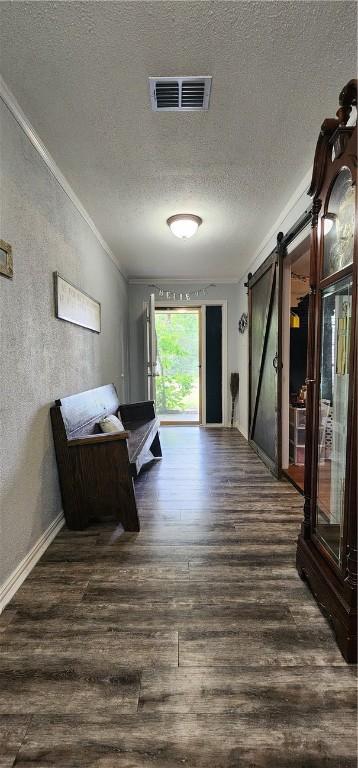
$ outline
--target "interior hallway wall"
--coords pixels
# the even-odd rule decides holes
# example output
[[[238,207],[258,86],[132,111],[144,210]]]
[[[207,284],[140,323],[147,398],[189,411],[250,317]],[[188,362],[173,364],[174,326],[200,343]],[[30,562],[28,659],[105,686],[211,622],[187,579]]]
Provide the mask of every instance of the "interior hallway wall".
[[[121,399],[127,398],[128,379],[122,379],[121,374],[128,374],[128,351],[127,347],[128,315],[127,284],[120,272],[98,241],[91,229],[54,177],[4,103],[0,100],[0,238],[12,244],[14,261],[14,278],[10,280],[0,275],[0,378],[1,382],[0,419],[0,588],[61,510],[61,503],[48,408],[56,398],[110,382],[116,383]],[[53,274],[56,270],[102,303],[102,331],[99,335],[88,330],[56,319],[54,313]]]
[[[143,309],[143,305],[149,298],[150,293],[155,292],[158,300],[164,300],[158,296],[158,290],[154,291],[148,284],[135,283],[129,285],[129,322],[130,344],[130,380],[131,384],[130,395],[132,401],[139,401],[146,398],[145,381],[145,329]],[[226,417],[226,421],[229,417],[230,409],[230,395],[229,390],[230,372],[238,370],[237,348],[238,324],[238,283],[224,284],[218,284],[207,289],[205,299],[227,300],[227,320],[228,338],[227,351],[228,388],[227,399],[228,406]],[[160,284],[160,288],[164,290],[173,290],[184,293],[188,290],[192,293],[208,284],[204,283],[190,284],[184,282],[181,284],[168,282],[168,286]],[[184,302],[178,302],[178,306],[184,304]],[[148,278],[148,283],[152,282]]]

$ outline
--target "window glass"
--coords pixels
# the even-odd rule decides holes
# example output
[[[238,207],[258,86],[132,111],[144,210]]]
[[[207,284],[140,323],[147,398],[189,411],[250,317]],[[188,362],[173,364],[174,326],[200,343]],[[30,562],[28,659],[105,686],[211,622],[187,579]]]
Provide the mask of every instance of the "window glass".
[[[341,559],[341,545],[343,534],[343,521],[346,475],[346,454],[349,378],[349,355],[352,303],[352,279],[347,278],[324,290],[322,296],[321,340],[320,359],[320,399],[317,486],[317,507],[316,532],[337,560]]]
[[[355,219],[355,188],[352,183],[352,178],[349,170],[345,167],[338,175],[332,188],[327,211],[323,219],[324,233],[324,244],[323,277],[326,277],[337,272],[352,263],[353,259]]]

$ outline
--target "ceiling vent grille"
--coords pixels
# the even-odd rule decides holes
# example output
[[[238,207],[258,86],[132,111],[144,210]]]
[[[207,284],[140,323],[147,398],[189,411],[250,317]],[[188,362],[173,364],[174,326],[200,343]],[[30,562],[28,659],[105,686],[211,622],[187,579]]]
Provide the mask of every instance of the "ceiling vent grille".
[[[198,77],[162,77],[158,78],[152,77],[149,78],[149,83],[151,107],[153,111],[165,111],[169,112],[186,111],[203,111],[208,110],[212,76]]]

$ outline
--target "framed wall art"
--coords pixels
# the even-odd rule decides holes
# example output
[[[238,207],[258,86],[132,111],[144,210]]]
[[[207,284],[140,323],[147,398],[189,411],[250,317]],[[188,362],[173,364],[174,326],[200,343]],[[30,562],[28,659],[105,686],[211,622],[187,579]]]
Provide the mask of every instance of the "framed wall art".
[[[13,267],[12,250],[11,245],[0,239],[0,273],[6,277],[11,278],[13,277]]]
[[[101,306],[99,302],[61,276],[58,272],[54,272],[55,313],[56,318],[81,326],[97,333],[101,333]]]

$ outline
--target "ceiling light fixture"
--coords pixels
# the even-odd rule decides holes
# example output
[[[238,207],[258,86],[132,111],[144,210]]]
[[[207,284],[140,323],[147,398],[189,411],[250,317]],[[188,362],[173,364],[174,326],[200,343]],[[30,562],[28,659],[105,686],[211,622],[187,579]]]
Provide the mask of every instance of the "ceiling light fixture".
[[[190,214],[177,214],[167,218],[167,223],[173,235],[179,238],[184,239],[190,238],[197,232],[198,228],[202,223],[202,220],[199,216]]]

